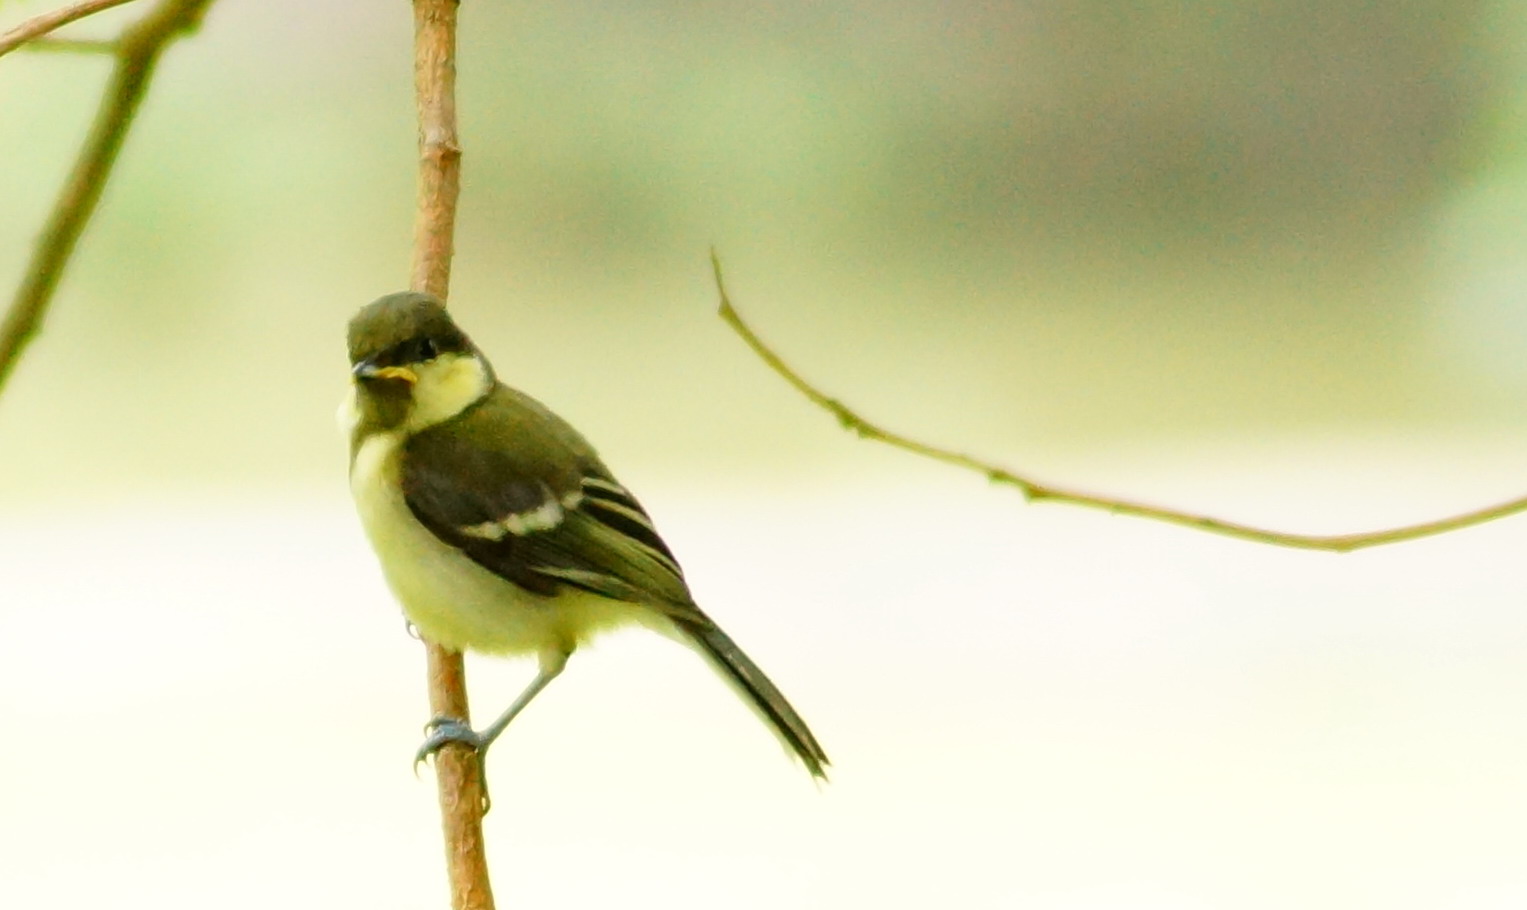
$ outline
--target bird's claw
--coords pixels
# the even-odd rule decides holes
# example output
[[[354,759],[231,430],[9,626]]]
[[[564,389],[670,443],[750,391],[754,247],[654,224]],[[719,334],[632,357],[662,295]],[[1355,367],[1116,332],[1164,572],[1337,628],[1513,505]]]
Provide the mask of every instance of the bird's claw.
[[[479,734],[466,723],[458,719],[446,716],[435,716],[423,727],[427,736],[416,752],[413,765],[417,775],[419,766],[434,756],[445,746],[451,743],[461,743],[480,753],[483,742]]]
[[[477,759],[483,815],[489,810],[491,803],[488,793],[484,762],[487,743],[482,735],[475,731],[465,721],[447,716],[435,716],[425,726],[426,738],[416,752],[413,767],[416,777],[420,765],[426,762],[444,747],[452,743],[459,743],[471,747]]]

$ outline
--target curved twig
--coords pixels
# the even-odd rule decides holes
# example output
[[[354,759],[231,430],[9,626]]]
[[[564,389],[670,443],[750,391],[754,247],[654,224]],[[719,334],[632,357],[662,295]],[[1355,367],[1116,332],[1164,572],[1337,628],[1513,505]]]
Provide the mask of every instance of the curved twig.
[[[93,14],[132,1],[128,0],[84,0],[34,17],[0,35],[0,57],[28,42],[47,34],[63,26]]]
[[[1030,501],[1066,503],[1163,522],[1260,543],[1303,549],[1342,552],[1418,539],[1470,527],[1527,511],[1527,496],[1443,519],[1378,531],[1331,535],[1313,535],[1283,532],[1174,509],[1056,487],[1017,474],[991,462],[908,438],[869,422],[847,406],[815,388],[760,339],[733,306],[724,285],[722,269],[714,249],[710,258],[720,302],[719,314],[765,364],[811,402],[832,414],[843,427],[860,436],[927,458],[980,473],[992,482],[1015,487]]]

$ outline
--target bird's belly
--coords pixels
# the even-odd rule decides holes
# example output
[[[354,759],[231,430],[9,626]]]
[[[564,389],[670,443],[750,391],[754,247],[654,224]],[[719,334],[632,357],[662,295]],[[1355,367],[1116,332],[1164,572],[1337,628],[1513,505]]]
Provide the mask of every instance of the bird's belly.
[[[351,488],[365,532],[378,556],[388,585],[403,607],[404,614],[425,639],[453,649],[510,655],[539,653],[552,650],[570,652],[594,633],[626,622],[650,620],[639,607],[571,589],[550,598],[529,592],[495,575],[435,536],[415,518],[401,496],[399,438],[391,434],[374,434],[362,443],[351,464]]]

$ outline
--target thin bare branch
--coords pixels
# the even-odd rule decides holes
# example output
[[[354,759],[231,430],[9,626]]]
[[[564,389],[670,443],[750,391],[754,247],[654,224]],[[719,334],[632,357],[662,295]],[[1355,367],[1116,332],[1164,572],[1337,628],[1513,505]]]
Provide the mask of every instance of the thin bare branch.
[[[495,906],[488,869],[482,825],[483,801],[479,757],[471,748],[459,743],[450,743],[437,752],[434,759],[445,851],[447,874],[453,910],[492,910]],[[426,641],[427,675],[432,715],[469,719],[464,662],[461,654]]]
[[[418,112],[419,175],[411,287],[446,300],[448,295],[459,184],[461,150],[458,139],[455,93],[455,60],[458,0],[414,0],[415,36],[414,48],[416,101]],[[455,910],[491,910],[494,906],[481,823],[483,808],[479,759],[475,751],[461,743],[447,745],[436,754],[435,765],[452,905]],[[430,708],[434,715],[470,720],[462,654],[426,643]]]
[[[765,364],[811,402],[830,413],[845,428],[860,436],[930,459],[980,473],[993,482],[1015,487],[1030,501],[1065,503],[1164,522],[1259,543],[1302,549],[1342,552],[1418,539],[1470,527],[1527,511],[1527,497],[1442,519],[1385,530],[1337,535],[1312,535],[1283,532],[1147,504],[1056,487],[1017,474],[998,465],[965,454],[920,442],[874,425],[841,402],[816,389],[759,338],[734,307],[724,286],[722,268],[714,249],[710,256],[720,301],[719,314]]]
[[[96,39],[70,39],[45,37],[33,40],[24,45],[23,49],[30,52],[72,53],[87,54],[115,54],[118,48],[118,42],[114,40]]]
[[[461,150],[458,138],[455,89],[456,0],[415,1],[415,81],[419,120],[418,144],[420,163],[412,277],[412,287],[445,299],[448,291],[453,251],[456,206],[459,195]]]
[[[28,343],[35,337],[64,270],[96,206],[162,53],[172,41],[198,27],[211,0],[165,0],[125,31],[118,43],[114,70],[86,140],[40,236],[35,251],[0,328],[0,389],[1,391]]]
[[[24,22],[0,36],[0,56],[72,22],[104,10],[121,5],[132,0],[83,0],[76,3],[37,16]]]

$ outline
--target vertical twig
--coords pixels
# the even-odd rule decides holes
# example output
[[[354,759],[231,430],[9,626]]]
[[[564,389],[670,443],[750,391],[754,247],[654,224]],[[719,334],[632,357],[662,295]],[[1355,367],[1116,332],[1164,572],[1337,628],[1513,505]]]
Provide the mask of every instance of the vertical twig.
[[[415,0],[415,80],[419,122],[420,170],[411,287],[445,299],[448,295],[459,181],[461,150],[458,142],[455,91],[455,55],[458,0]]]
[[[165,0],[125,32],[116,47],[116,65],[86,140],[38,240],[35,251],[0,328],[0,391],[4,386],[23,350],[35,337],[64,270],[96,206],[161,55],[172,40],[198,27],[211,0]]]
[[[414,0],[415,36],[415,84],[419,123],[419,186],[410,287],[446,299],[448,295],[461,155],[457,133],[455,97],[455,55],[458,0]],[[494,907],[482,833],[482,797],[477,754],[462,744],[450,744],[437,753],[435,765],[453,910],[490,910]],[[463,658],[459,653],[426,643],[431,713],[469,720]]]

